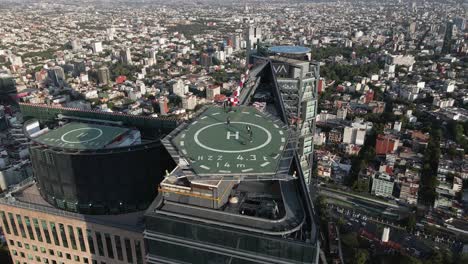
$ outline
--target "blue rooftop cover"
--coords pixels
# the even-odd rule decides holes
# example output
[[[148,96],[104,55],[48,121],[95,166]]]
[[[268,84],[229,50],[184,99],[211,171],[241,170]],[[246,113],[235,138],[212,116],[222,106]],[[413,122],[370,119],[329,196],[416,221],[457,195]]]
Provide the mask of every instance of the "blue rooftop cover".
[[[273,53],[292,54],[302,54],[307,53],[311,51],[311,49],[306,47],[300,46],[274,46],[269,48],[269,51]]]

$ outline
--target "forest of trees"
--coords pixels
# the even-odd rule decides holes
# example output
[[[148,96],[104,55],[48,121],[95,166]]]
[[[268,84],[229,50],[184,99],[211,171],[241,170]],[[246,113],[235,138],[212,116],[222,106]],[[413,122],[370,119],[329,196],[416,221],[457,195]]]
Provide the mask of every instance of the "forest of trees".
[[[354,77],[359,76],[368,76],[371,74],[379,73],[377,72],[385,66],[381,63],[373,62],[372,63],[357,65],[333,64],[328,64],[320,67],[320,75],[328,80],[335,80],[337,84],[341,83],[345,81],[352,81]]]
[[[376,48],[362,46],[352,47],[330,46],[327,47],[319,48],[312,47],[311,52],[311,59],[319,61],[329,58],[329,57],[342,55],[346,59],[350,59],[353,51],[356,53],[356,57],[367,57],[374,53],[378,51]]]

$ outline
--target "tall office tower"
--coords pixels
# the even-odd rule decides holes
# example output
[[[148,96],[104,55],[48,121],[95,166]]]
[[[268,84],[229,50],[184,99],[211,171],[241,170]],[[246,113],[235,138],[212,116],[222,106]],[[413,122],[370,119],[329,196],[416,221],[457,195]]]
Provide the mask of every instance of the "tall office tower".
[[[247,38],[250,44],[250,46],[252,49],[256,49],[258,42],[261,41],[262,36],[260,28],[252,26],[250,26],[249,29],[248,34],[248,38]]]
[[[102,44],[101,42],[94,42],[92,45],[93,53],[99,53],[103,51]]]
[[[108,85],[110,82],[110,72],[108,67],[102,67],[98,69],[98,78],[99,84]]]
[[[408,30],[411,35],[415,33],[416,31],[416,22],[412,22],[409,24],[409,28]]]
[[[168,98],[164,96],[160,96],[158,101],[159,105],[160,114],[163,116],[167,115],[169,111],[168,104]]]
[[[157,63],[157,57],[156,59],[157,51],[158,50],[151,49],[149,53],[149,58],[152,62],[150,63],[155,64]]]
[[[59,66],[54,66],[48,69],[48,76],[52,82],[55,87],[59,87],[60,88],[64,86],[65,82],[65,74],[63,68]]]
[[[110,41],[114,40],[115,30],[116,29],[112,27],[108,29],[106,29],[107,37],[107,39]]]
[[[24,125],[25,134],[31,141],[30,152],[35,178],[24,182],[13,188],[0,198],[0,223],[5,234],[14,263],[87,263],[91,264],[114,263],[146,263],[142,219],[145,210],[151,203],[157,194],[157,188],[166,170],[171,171],[175,166],[158,138],[177,126],[177,122],[149,117],[132,117],[110,113],[84,111],[26,104],[20,104],[21,110],[27,120]],[[43,124],[54,124],[55,129],[47,129]],[[33,115],[42,120],[32,119]]]
[[[74,70],[74,77],[80,76],[80,74],[85,73],[86,73],[86,65],[84,60],[75,60],[74,62],[73,60]]]
[[[215,57],[218,61],[223,62],[226,60],[226,53],[223,51],[216,51],[214,54]]]
[[[72,39],[70,43],[73,51],[77,51],[81,50],[81,45],[79,40],[77,39]]]
[[[126,48],[125,50],[121,50],[120,54],[121,56],[122,63],[127,64],[132,64],[132,61],[131,52],[130,48]]]
[[[234,36],[233,41],[234,49],[237,50],[241,49],[241,46],[242,36],[238,34],[237,34],[235,35]]]
[[[202,53],[201,56],[200,60],[200,64],[205,67],[207,67],[211,66],[212,62],[212,56],[207,53]]]
[[[257,48],[258,43],[261,41],[261,29],[257,27],[250,26],[247,35],[247,45],[246,50],[247,48],[246,56],[247,54],[246,61],[248,65],[249,63],[249,59],[252,53],[252,50],[258,49]]]
[[[17,100],[16,99],[17,91],[15,79],[10,75],[9,74],[0,72],[0,102],[10,103]]]
[[[231,112],[228,108],[215,106],[201,108],[191,121],[181,125],[162,140],[164,145],[177,165],[175,169],[167,173],[159,188],[159,194],[145,214],[145,229],[144,234],[148,263],[273,263],[318,263],[319,244],[309,196],[296,153],[297,137],[295,131],[282,121],[280,108],[268,107],[263,112],[252,105],[234,107]],[[243,89],[239,98],[244,104],[255,88],[249,85]],[[269,76],[266,70],[261,76],[271,80],[271,69]]]
[[[298,153],[305,180],[307,184],[311,184],[311,178],[313,146],[313,138],[315,127],[315,120],[317,109],[317,90],[319,79],[319,65],[310,62],[308,58],[309,48],[297,46],[276,46],[265,49],[260,47],[261,51],[265,57],[254,56],[261,60],[267,59],[271,64],[272,70],[278,86],[277,96],[284,107],[287,123],[295,128],[298,134]]]
[[[458,30],[463,31],[465,30],[466,24],[466,20],[462,17],[457,17],[453,19],[453,21],[455,25],[458,29]]]
[[[228,58],[229,57],[232,55],[233,51],[233,47],[231,46],[227,46],[224,48],[225,54]]]

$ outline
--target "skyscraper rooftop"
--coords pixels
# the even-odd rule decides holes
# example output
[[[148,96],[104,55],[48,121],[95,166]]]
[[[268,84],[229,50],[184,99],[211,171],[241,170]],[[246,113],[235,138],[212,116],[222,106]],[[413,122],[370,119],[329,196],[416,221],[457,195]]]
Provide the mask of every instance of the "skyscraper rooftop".
[[[69,148],[74,149],[97,149],[109,147],[123,140],[132,130],[128,128],[122,127],[100,125],[88,123],[82,123],[72,122],[41,135],[36,138],[37,142],[55,147]]]
[[[277,98],[265,103],[265,107],[257,108],[246,99],[253,98],[258,87],[263,94],[277,93],[272,77],[272,67],[269,62],[253,70],[248,83],[241,94],[249,93],[242,101],[247,105],[235,107],[212,106],[203,108],[193,115],[192,119],[178,127],[161,141],[177,165],[173,171],[167,171],[166,176],[159,186],[158,195],[146,213],[146,221],[145,238],[149,249],[148,256],[149,263],[161,263],[161,259],[174,262],[207,263],[208,259],[216,259],[215,263],[316,263],[318,254],[317,233],[304,183],[302,170],[297,152],[299,134],[295,127],[286,122],[275,100],[282,100]]]
[[[172,144],[179,149],[180,158],[187,162],[187,166],[193,169],[198,176],[219,176],[235,174],[239,175],[274,175],[281,159],[289,136],[287,129],[279,119],[268,116],[251,107],[240,107],[228,112],[219,107],[212,107],[204,110],[196,121],[190,123],[176,135],[169,138],[170,142],[166,141],[166,144]]]

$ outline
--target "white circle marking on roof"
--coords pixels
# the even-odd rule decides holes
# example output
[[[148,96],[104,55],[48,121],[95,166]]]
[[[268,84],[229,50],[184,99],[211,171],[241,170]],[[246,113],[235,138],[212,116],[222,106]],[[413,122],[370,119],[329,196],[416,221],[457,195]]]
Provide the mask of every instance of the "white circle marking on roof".
[[[264,131],[267,135],[267,140],[262,144],[256,147],[243,150],[225,150],[213,148],[207,146],[200,142],[198,138],[199,134],[206,129],[214,126],[221,125],[227,125],[223,122],[219,122],[221,123],[217,123],[211,124],[202,128],[195,133],[194,138],[196,144],[205,149],[212,151],[224,153],[241,153],[253,151],[260,149],[264,147],[270,143],[272,139],[272,135],[271,134],[268,130],[263,127],[256,124],[245,122],[231,122],[231,124],[246,124],[259,128]]]
[[[103,132],[101,129],[97,128],[92,128],[86,127],[88,128],[80,128],[72,130],[67,132],[61,136],[61,140],[66,143],[73,144],[89,142],[97,139],[102,136]],[[81,131],[83,130],[92,131],[90,130],[98,131],[98,133],[95,137],[85,140],[74,141],[68,140],[65,139],[66,136],[77,131]]]

